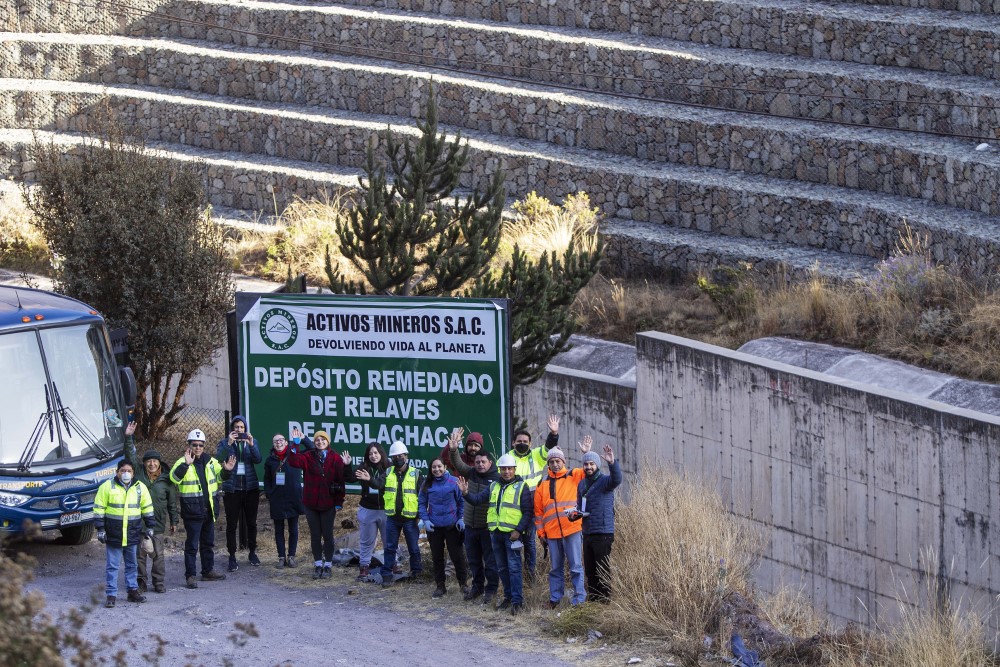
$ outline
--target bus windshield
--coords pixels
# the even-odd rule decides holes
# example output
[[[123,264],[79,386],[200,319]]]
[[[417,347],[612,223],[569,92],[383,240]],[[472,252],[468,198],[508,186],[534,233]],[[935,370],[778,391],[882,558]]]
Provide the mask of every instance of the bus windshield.
[[[89,324],[0,334],[0,367],[4,372],[4,382],[0,383],[0,466],[14,465],[27,466],[86,456],[104,458],[121,451],[124,434],[122,412],[114,379],[115,367],[101,324]]]

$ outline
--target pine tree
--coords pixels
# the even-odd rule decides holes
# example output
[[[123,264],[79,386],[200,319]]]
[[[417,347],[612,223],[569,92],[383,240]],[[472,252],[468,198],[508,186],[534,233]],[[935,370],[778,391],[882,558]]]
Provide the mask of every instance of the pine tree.
[[[504,298],[509,299],[512,349],[512,383],[529,384],[540,378],[549,360],[569,346],[568,339],[578,328],[569,311],[577,294],[597,272],[604,248],[599,238],[592,249],[581,249],[572,242],[561,257],[546,252],[535,260],[515,246],[512,257],[499,272],[491,272],[491,262],[499,248],[505,192],[503,172],[495,172],[483,193],[475,190],[462,200],[456,192],[462,172],[467,162],[468,148],[459,135],[450,140],[438,133],[437,112],[432,85],[424,122],[418,122],[419,140],[399,142],[389,130],[383,133],[388,170],[376,162],[374,145],[370,142],[359,203],[336,229],[342,255],[364,275],[364,284],[346,280],[334,266],[329,245],[326,249],[326,271],[332,292],[362,294],[371,291],[378,294],[432,296],[462,295],[475,298]]]

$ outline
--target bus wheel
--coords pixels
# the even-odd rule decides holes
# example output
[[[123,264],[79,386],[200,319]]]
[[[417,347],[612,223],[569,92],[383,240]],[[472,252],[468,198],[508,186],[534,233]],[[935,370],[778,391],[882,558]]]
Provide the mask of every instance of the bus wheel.
[[[60,541],[64,544],[73,545],[81,545],[90,542],[94,534],[94,523],[87,523],[60,529],[62,537]]]

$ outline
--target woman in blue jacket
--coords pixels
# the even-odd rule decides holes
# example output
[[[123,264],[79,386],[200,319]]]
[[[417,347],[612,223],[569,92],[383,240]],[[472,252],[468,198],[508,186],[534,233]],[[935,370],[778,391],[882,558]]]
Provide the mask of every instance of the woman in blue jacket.
[[[259,446],[255,438],[250,434],[245,417],[237,415],[230,421],[230,433],[218,443],[216,457],[221,462],[235,456],[236,466],[231,475],[222,485],[226,518],[226,534],[229,557],[228,571],[233,572],[238,570],[236,555],[238,533],[241,548],[245,544],[249,551],[248,560],[252,566],[260,566],[260,560],[256,553],[257,539],[257,521],[260,492],[260,485],[255,466],[262,462]]]
[[[274,535],[279,560],[278,565],[291,568],[296,566],[296,558],[299,528],[299,517],[306,512],[302,500],[302,471],[288,465],[286,459],[288,453],[294,450],[283,435],[275,434],[272,439],[272,450],[264,465],[264,492],[269,501],[270,515],[274,524]],[[288,536],[286,553],[285,530],[286,523]]]
[[[464,501],[456,480],[447,470],[443,462],[437,458],[431,463],[430,474],[419,492],[418,507],[421,527],[426,530],[431,549],[436,587],[432,597],[439,598],[446,594],[444,549],[447,545],[448,554],[455,568],[456,576],[463,594],[468,593],[468,576],[466,559],[464,549]]]

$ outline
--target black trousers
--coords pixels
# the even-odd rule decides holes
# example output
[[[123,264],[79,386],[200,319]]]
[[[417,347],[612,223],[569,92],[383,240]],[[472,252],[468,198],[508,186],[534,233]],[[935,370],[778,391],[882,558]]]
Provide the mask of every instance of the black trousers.
[[[331,562],[334,550],[334,540],[333,535],[336,512],[335,508],[319,511],[306,507],[306,514],[307,521],[310,531],[312,556],[315,561]]]
[[[447,545],[448,554],[455,567],[457,580],[462,587],[467,586],[468,576],[467,565],[464,547],[464,535],[454,526],[446,528],[438,527],[428,533],[433,563],[433,571],[435,582],[438,586],[443,586],[445,582],[445,561],[444,550]]]
[[[214,570],[214,554],[215,522],[209,519],[184,519],[185,533],[185,577],[192,577],[196,575],[197,558],[200,552],[202,572],[203,575]]]
[[[583,556],[587,593],[590,599],[597,602],[607,602],[610,598],[610,559],[614,538],[614,534],[594,534],[583,536]]]
[[[230,555],[235,555],[238,544],[237,540],[238,530],[241,536],[245,531],[247,548],[252,552],[256,551],[257,543],[257,521],[259,502],[259,490],[254,490],[228,492],[224,494],[224,505],[226,517],[226,532],[227,548]],[[243,529],[239,528],[242,523]]]
[[[287,523],[288,535],[288,548],[287,555],[291,556],[295,556],[297,552],[299,520],[297,516],[293,518],[283,519],[273,519],[275,540],[278,557],[283,559],[286,555],[285,542],[285,527]]]

